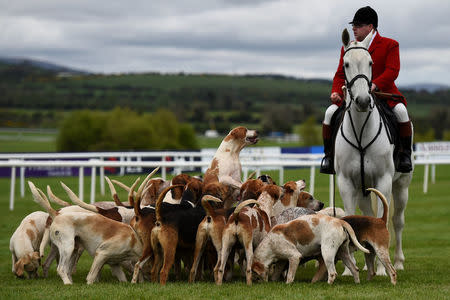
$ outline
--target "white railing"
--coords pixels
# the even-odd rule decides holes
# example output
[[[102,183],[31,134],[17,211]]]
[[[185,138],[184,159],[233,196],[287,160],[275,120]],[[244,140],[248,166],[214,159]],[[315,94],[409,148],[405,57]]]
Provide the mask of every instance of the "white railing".
[[[199,167],[208,167],[213,156],[195,152],[126,152],[122,153],[112,152],[104,153],[52,153],[18,154],[0,154],[0,167],[11,167],[10,210],[14,208],[15,183],[16,179],[16,168],[20,168],[20,183],[21,197],[25,196],[25,167],[79,167],[79,197],[83,200],[84,182],[84,168],[91,168],[91,180],[90,203],[95,202],[96,178],[97,167],[99,170],[101,195],[104,195],[104,167],[120,167],[122,171],[124,167],[138,168],[148,168],[161,167],[161,177],[166,178],[166,168],[174,168],[176,175],[184,170]],[[315,168],[320,165],[321,154],[277,154],[260,156],[241,155],[241,162],[243,170],[243,178],[247,178],[249,170],[255,170],[258,177],[263,169],[272,168],[279,169],[279,183],[284,182],[284,167],[310,167],[309,192],[314,194],[315,176]],[[416,165],[425,165],[423,191],[427,194],[428,188],[429,165],[432,165],[432,183],[435,179],[435,165],[442,164],[450,164],[450,152],[446,155],[441,153],[439,155],[422,152],[414,155],[418,158],[414,161]],[[330,206],[333,198],[333,184],[332,176],[330,176]],[[160,157],[159,161],[142,161],[142,157]],[[122,157],[121,161],[104,161],[105,157]],[[60,160],[65,158],[91,158],[88,160]],[[207,157],[209,160],[194,161],[194,157]],[[167,156],[174,157],[174,161],[164,161]],[[49,159],[47,160],[32,160],[34,159]],[[137,158],[132,162],[130,158]]]

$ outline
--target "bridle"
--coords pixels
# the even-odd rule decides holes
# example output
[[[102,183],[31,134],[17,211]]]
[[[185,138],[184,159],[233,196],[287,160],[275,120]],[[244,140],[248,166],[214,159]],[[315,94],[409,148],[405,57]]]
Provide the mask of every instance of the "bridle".
[[[349,81],[345,72],[345,67],[343,67],[347,91],[349,94],[350,99],[350,103],[346,108],[346,112],[348,112],[352,129],[357,145],[351,142],[345,135],[343,129],[342,122],[340,128],[342,136],[346,142],[359,151],[360,155],[360,161],[361,171],[360,169],[361,178],[362,192],[364,196],[368,196],[371,192],[366,190],[365,184],[364,167],[364,158],[366,150],[373,144],[380,134],[382,129],[382,118],[380,113],[379,128],[374,138],[364,147],[362,145],[362,138],[365,127],[374,108],[374,104],[369,105],[370,109],[364,122],[360,132],[359,137],[356,131],[350,109],[351,104],[355,101],[351,89],[356,80],[361,78],[367,81],[368,86],[369,94],[371,94],[371,90],[370,92],[372,81],[364,74],[358,74]],[[349,50],[362,49],[368,52],[368,51],[365,47],[355,47],[345,50],[343,57]]]
[[[343,69],[345,80],[347,91],[349,93],[350,99],[351,100],[349,105],[348,105],[347,109],[349,109],[350,105],[354,102],[354,97],[351,89],[357,79],[363,79],[367,82],[369,95],[370,93],[371,95],[371,89],[372,81],[364,74],[358,74],[355,76],[350,80],[348,80],[347,75],[345,71],[345,67],[343,65]],[[347,52],[358,49],[368,51],[365,47],[353,47],[346,49],[343,55],[343,58]],[[373,104],[369,104],[370,110],[373,110]]]

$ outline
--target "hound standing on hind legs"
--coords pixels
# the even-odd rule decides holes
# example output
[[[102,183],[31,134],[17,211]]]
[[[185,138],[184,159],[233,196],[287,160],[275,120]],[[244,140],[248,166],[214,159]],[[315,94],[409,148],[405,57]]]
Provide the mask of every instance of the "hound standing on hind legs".
[[[241,126],[235,128],[229,132],[229,134],[224,138],[216,152],[210,166],[205,173],[204,180],[205,185],[211,182],[218,181],[218,182],[232,186],[238,190],[242,185],[241,178],[242,171],[241,170],[241,165],[239,157],[241,150],[248,145],[256,144],[258,141],[258,131],[248,129]]]

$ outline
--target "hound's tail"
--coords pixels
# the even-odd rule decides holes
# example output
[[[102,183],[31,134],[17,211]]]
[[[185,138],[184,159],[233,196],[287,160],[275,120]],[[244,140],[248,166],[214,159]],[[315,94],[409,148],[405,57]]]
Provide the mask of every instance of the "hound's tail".
[[[50,238],[50,234],[49,227],[46,227],[44,231],[43,237],[40,244],[39,251],[41,259],[43,256],[44,258],[45,252],[45,247],[49,244]]]
[[[130,203],[133,203],[134,211],[136,216],[141,216],[142,214],[141,203],[142,195],[146,193],[151,186],[147,186],[147,184],[151,177],[159,168],[158,166],[153,172],[149,174],[139,187],[137,193],[134,193],[134,190],[139,180],[139,177],[135,182],[130,189],[128,196]],[[133,194],[136,198],[134,199]],[[133,201],[130,200],[133,199]]]
[[[206,212],[206,215],[209,216],[214,217],[216,216],[216,212],[215,211],[209,202],[210,201],[216,202],[217,203],[221,203],[222,201],[222,200],[214,196],[210,195],[206,195],[202,197],[201,202],[202,205]]]
[[[106,176],[105,175],[105,179],[110,189],[111,195],[117,207],[118,206],[125,206],[120,200],[117,193],[115,188],[110,179]]]
[[[252,199],[250,199],[242,202],[237,206],[233,213],[233,215],[236,225],[238,222],[238,216],[240,211],[246,206],[251,205],[249,204],[254,204],[258,206],[259,206],[259,204],[256,200]]]
[[[65,201],[54,195],[54,194],[51,189],[49,185],[47,185],[47,194],[49,198],[50,201],[64,207],[71,206],[71,204]]]
[[[385,197],[381,192],[374,188],[368,188],[367,190],[374,192],[381,200],[383,204],[383,214],[381,218],[384,222],[386,225],[387,223],[388,212],[389,206]]]
[[[99,213],[99,212],[98,208],[94,205],[83,202],[82,200],[78,198],[72,190],[62,182],[60,182],[61,185],[66,192],[69,197],[69,198],[74,204],[79,206],[84,209],[97,213]]]
[[[256,171],[253,171],[247,178],[247,180],[251,179],[256,175]]]
[[[128,198],[129,204],[129,205],[134,207],[134,198],[137,194],[137,192],[135,192],[129,187],[123,183],[119,181],[113,179],[111,181],[119,186],[128,192],[129,192]],[[158,165],[147,177],[146,177],[140,187],[144,188],[150,179],[160,168]],[[110,185],[111,188],[112,184],[112,182]],[[116,201],[115,198],[114,201]]]
[[[171,189],[179,187],[183,187],[185,186],[181,184],[179,185],[172,185],[164,189],[158,197],[157,201],[156,202],[155,207],[156,225],[159,226],[160,224],[162,219],[161,214],[161,208],[163,201],[164,198],[168,191],[173,190]]]
[[[362,246],[357,239],[353,229],[350,224],[342,220],[340,220],[342,225],[347,232],[348,232],[351,239],[354,245],[360,250],[365,253],[370,253],[370,251]]]
[[[29,186],[33,196],[33,200],[40,205],[49,213],[52,218],[56,217],[59,213],[54,209],[52,208],[45,194],[39,189],[30,181],[28,181]]]

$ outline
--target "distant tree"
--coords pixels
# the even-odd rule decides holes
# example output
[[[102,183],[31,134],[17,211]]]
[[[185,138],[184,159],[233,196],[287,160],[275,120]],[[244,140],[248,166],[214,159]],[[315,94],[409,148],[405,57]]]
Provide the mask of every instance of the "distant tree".
[[[310,116],[299,128],[299,132],[298,133],[303,141],[304,146],[308,146],[321,145],[322,143],[321,139],[320,138],[320,130],[317,126],[316,124],[316,120],[314,116]]]
[[[429,142],[434,141],[436,140],[435,135],[434,129],[430,128],[426,131],[414,132],[413,142],[415,143],[424,142]]]
[[[179,135],[178,133],[179,138],[178,140],[179,144],[182,149],[198,149],[199,147],[196,136],[195,132],[192,126],[186,123],[182,123],[184,124],[180,124],[179,129]]]
[[[150,122],[154,129],[158,137],[158,141],[154,148],[159,149],[176,149],[180,147],[178,142],[179,136],[179,124],[175,116],[172,112],[165,109],[160,109],[152,115]]]
[[[281,105],[274,103],[267,104],[262,115],[261,126],[262,124],[262,131],[265,133],[276,131],[287,133],[290,133],[293,125],[293,115],[292,111],[289,106],[285,105]]]
[[[88,110],[74,112],[67,117],[60,128],[57,140],[57,151],[102,151],[135,150],[168,149],[194,149],[198,148],[195,132],[191,126],[187,124],[179,124],[173,113],[166,110],[161,110],[149,116],[140,114],[127,108],[116,108],[113,111],[105,112],[88,111]]]
[[[67,151],[80,152],[96,150],[95,146],[103,135],[104,128],[104,124],[106,120],[104,114],[96,112],[92,112],[87,110],[78,111],[71,114],[66,118],[60,128],[57,140],[57,151]]]
[[[438,141],[443,139],[444,131],[450,127],[450,110],[445,107],[437,107],[432,110],[429,120],[431,127],[434,129],[435,133],[435,137]]]

